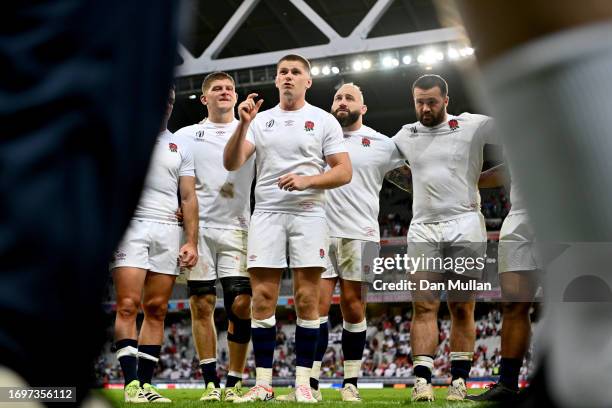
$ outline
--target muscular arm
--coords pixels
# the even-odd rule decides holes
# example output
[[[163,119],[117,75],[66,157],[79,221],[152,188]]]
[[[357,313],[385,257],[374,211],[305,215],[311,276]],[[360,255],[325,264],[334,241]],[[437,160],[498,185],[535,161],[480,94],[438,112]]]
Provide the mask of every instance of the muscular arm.
[[[329,189],[336,188],[349,183],[352,178],[352,166],[348,153],[344,152],[327,156],[326,160],[331,169],[319,175],[309,176],[303,176],[290,173],[279,178],[278,184],[279,188],[290,191],[296,190],[301,191],[309,188],[320,189]]]
[[[481,173],[479,178],[478,185],[479,188],[494,188],[503,186],[509,184],[509,177],[506,166],[505,164],[500,164],[489,169]]]
[[[410,167],[408,165],[404,165],[404,166],[391,170],[385,174],[385,179],[400,189],[412,194],[412,176]]]
[[[237,170],[244,164],[255,151],[255,146],[249,142],[245,140],[245,138],[250,122],[245,124],[244,120],[240,122],[230,139],[226,145],[224,151],[223,159],[224,167],[229,171]]]
[[[197,246],[199,218],[198,203],[195,191],[195,177],[187,176],[181,176],[179,179],[179,187],[184,226],[186,239],[186,243],[181,247],[179,255],[180,256],[181,266],[186,266],[190,267],[195,265],[198,257]]]

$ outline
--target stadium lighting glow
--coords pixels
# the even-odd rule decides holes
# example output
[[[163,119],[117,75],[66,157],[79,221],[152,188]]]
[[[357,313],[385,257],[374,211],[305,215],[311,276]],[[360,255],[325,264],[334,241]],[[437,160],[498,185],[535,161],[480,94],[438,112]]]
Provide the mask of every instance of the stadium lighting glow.
[[[412,57],[409,55],[405,55],[402,59],[403,64],[408,65],[412,62]]]
[[[315,76],[319,74],[320,72],[320,70],[318,66],[313,66],[311,69],[311,74]]]
[[[197,98],[198,97],[194,94],[191,94],[189,97],[189,99],[193,100]]]
[[[331,67],[331,72],[334,74],[338,74],[340,71],[338,67],[334,66]]]
[[[384,57],[382,61],[383,66],[387,68],[391,68],[393,65],[393,58],[388,56],[386,57]]]
[[[442,52],[432,49],[430,49],[425,51],[417,57],[417,61],[422,64],[431,65],[443,60],[444,56]]]
[[[354,71],[361,71],[363,68],[362,62],[358,60],[354,62],[352,66]]]
[[[362,62],[362,68],[366,70],[371,68],[371,61],[367,59],[364,59]]]
[[[470,56],[474,54],[474,49],[470,47],[464,47],[459,51],[460,55],[465,57],[466,56]]]
[[[452,47],[449,47],[447,54],[448,54],[448,58],[452,60],[456,60],[460,58],[460,54],[458,50]]]
[[[327,65],[323,67],[321,71],[323,75],[329,75],[331,71],[329,65],[328,67]]]

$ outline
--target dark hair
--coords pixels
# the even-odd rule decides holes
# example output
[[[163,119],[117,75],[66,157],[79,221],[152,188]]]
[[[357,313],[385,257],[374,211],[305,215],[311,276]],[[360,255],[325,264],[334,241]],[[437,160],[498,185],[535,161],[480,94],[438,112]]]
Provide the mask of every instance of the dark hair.
[[[226,73],[227,72],[218,71],[209,74],[205,77],[202,83],[202,94],[205,94],[206,92],[210,87],[212,82],[216,80],[218,80],[227,79],[231,81],[234,86],[235,86],[235,82],[232,76]]]
[[[281,62],[286,61],[300,61],[306,70],[308,75],[310,75],[311,67],[310,62],[304,57],[300,55],[296,54],[290,54],[283,56],[277,63],[277,68],[276,66],[277,71]]]
[[[433,74],[428,74],[420,76],[412,85],[412,91],[414,95],[414,89],[417,88],[428,90],[433,88],[437,86],[440,88],[442,96],[446,98],[448,91],[448,87],[447,83],[441,76]]]

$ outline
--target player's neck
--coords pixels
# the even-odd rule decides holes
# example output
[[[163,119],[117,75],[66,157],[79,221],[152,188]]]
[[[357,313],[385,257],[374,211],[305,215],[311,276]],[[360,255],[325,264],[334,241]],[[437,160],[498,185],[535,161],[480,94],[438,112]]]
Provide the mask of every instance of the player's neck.
[[[214,112],[210,110],[209,111],[209,115],[207,119],[207,121],[220,124],[231,123],[234,119],[234,114],[233,110],[232,110],[225,112]]]
[[[280,101],[280,108],[285,111],[295,111],[300,109],[304,107],[306,103],[306,101],[304,97],[295,99],[291,98],[283,97],[281,94]]]
[[[356,131],[360,129],[363,125],[362,122],[362,118],[360,117],[356,122],[349,126],[343,128],[344,133],[345,132]]]

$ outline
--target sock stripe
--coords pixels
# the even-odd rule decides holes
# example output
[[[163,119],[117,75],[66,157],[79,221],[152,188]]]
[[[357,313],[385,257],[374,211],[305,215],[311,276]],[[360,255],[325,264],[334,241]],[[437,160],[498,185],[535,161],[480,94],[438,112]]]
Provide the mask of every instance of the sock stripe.
[[[135,347],[131,346],[127,346],[120,349],[116,352],[117,359],[127,356],[137,357],[138,353],[138,349]]]
[[[310,320],[302,319],[298,317],[296,322],[297,326],[298,326],[309,329],[319,329],[320,324],[320,319],[314,320]]]
[[[468,361],[472,362],[473,358],[473,352],[451,352],[450,355],[450,360],[453,361]]]
[[[149,360],[156,363],[159,361],[159,358],[153,356],[143,352],[139,352],[138,351],[137,356],[139,359],[144,359]]]
[[[345,321],[343,321],[343,329],[348,331],[354,333],[362,332],[367,330],[367,323],[365,317],[361,322],[357,323],[352,323]]]

